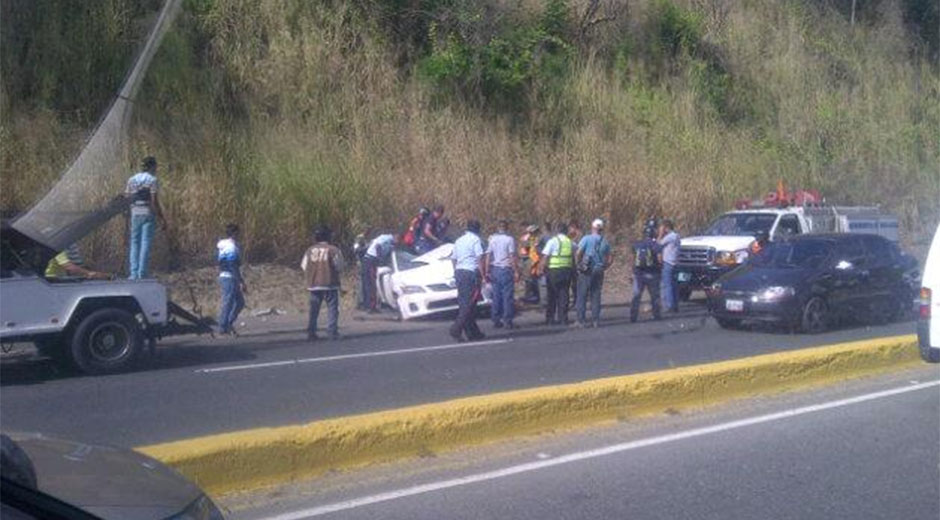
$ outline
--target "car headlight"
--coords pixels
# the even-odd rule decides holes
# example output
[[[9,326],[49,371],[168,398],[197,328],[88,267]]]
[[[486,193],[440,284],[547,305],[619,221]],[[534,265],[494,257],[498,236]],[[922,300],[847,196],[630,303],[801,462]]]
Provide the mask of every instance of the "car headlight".
[[[783,286],[771,286],[773,287],[768,287],[761,291],[754,297],[756,301],[771,302],[776,301],[794,296],[796,292],[793,287]]]
[[[225,520],[221,512],[208,496],[203,495],[190,504],[180,513],[174,516],[170,517],[170,520]]]
[[[407,285],[401,287],[401,294],[413,294],[424,293],[425,291],[424,287],[418,286]]]
[[[716,254],[715,261],[718,265],[732,266],[745,263],[749,256],[749,252],[745,249],[735,251],[721,251]]]

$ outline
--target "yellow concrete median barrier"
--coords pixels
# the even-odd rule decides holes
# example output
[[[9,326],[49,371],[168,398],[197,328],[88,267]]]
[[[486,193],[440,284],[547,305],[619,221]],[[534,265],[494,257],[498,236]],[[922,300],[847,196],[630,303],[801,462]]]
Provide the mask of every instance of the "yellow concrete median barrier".
[[[319,421],[301,425],[247,430],[142,447],[137,449],[174,467],[212,494],[250,490],[316,476],[332,469],[346,469],[502,439],[511,436],[593,424],[605,420],[646,415],[709,405],[728,400],[825,384],[920,363],[915,335],[861,341],[632,375],[464,398],[438,403]]]

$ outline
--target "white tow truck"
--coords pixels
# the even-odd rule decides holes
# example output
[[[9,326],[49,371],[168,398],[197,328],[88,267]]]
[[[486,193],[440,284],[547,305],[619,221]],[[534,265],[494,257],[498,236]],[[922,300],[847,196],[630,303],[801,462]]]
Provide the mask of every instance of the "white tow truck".
[[[875,233],[896,242],[899,238],[898,218],[883,212],[877,206],[837,206],[826,204],[818,192],[802,190],[790,193],[781,188],[758,201],[738,201],[735,210],[722,214],[699,235],[682,237],[676,271],[680,297],[687,300],[693,291],[706,289],[724,274],[746,262],[753,252],[754,242],[762,238],[772,242],[800,234],[815,233]]]

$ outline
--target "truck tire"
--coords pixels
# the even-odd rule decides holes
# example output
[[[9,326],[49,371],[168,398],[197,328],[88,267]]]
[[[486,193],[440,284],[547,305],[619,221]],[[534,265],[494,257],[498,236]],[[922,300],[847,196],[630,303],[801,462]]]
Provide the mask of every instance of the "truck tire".
[[[81,320],[71,338],[71,357],[76,367],[84,373],[93,374],[108,374],[126,370],[133,366],[142,349],[143,334],[135,317],[129,312],[114,308],[104,308],[93,312]]]

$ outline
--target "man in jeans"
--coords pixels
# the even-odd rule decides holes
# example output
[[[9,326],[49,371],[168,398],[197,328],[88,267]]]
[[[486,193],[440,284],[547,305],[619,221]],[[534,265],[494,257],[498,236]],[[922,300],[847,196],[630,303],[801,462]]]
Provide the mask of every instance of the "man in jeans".
[[[455,242],[451,258],[454,265],[455,278],[458,292],[458,304],[459,308],[457,317],[450,329],[450,335],[457,341],[463,341],[463,334],[469,342],[484,339],[484,335],[479,329],[476,322],[476,313],[477,301],[479,297],[481,276],[487,274],[479,272],[486,267],[481,263],[484,252],[479,235],[481,226],[478,220],[468,220],[465,234]]]
[[[677,284],[675,271],[675,267],[677,262],[681,240],[679,234],[675,231],[675,227],[673,221],[667,219],[663,221],[660,227],[658,243],[662,250],[662,266],[661,289],[664,308],[674,313],[678,313],[678,303]]]
[[[491,313],[494,327],[499,328],[505,327],[509,329],[514,328],[513,322],[514,314],[514,287],[519,278],[515,240],[508,232],[508,220],[500,220],[498,223],[497,232],[489,237],[487,250],[484,259],[485,264],[484,271],[487,275],[487,279],[492,283],[493,292]]]
[[[340,279],[344,266],[344,260],[341,251],[334,245],[330,243],[332,236],[331,229],[324,227],[318,227],[314,233],[314,245],[309,248],[302,259],[301,266],[304,273],[307,288],[310,294],[310,304],[307,341],[314,341],[318,339],[317,330],[317,324],[321,306],[325,302],[328,310],[327,323],[327,332],[330,339],[335,340],[340,339],[338,331]]]
[[[397,237],[391,234],[381,234],[370,242],[362,259],[360,270],[360,277],[364,282],[365,294],[364,298],[367,309],[370,314],[378,313],[379,300],[376,283],[377,270],[380,265],[387,265],[397,242]]]
[[[161,228],[166,229],[166,223],[161,205],[158,196],[159,183],[155,175],[158,163],[154,157],[148,156],[143,160],[142,165],[143,170],[130,177],[126,185],[125,193],[131,203],[130,239],[129,250],[129,280],[147,278],[151,244],[153,239],[156,220],[160,220]]]
[[[603,235],[604,229],[604,222],[600,219],[595,219],[592,224],[592,233],[581,238],[577,248],[576,258],[578,267],[577,297],[576,302],[578,324],[581,328],[587,325],[586,315],[587,301],[590,296],[591,302],[593,327],[599,327],[601,304],[601,297],[605,271],[612,265],[611,249],[610,245]]]
[[[574,246],[571,239],[567,236],[568,225],[564,223],[558,223],[556,235],[548,240],[542,252],[542,257],[546,259],[543,265],[543,275],[547,271],[547,295],[546,324],[551,325],[568,325],[569,292],[573,273],[573,250]]]
[[[238,239],[240,233],[239,226],[230,223],[226,228],[226,237],[217,243],[219,271],[219,279],[221,291],[221,301],[219,319],[219,334],[235,334],[234,325],[240,312],[244,307],[244,295],[247,291],[246,285],[240,271],[241,257],[241,251]]]

